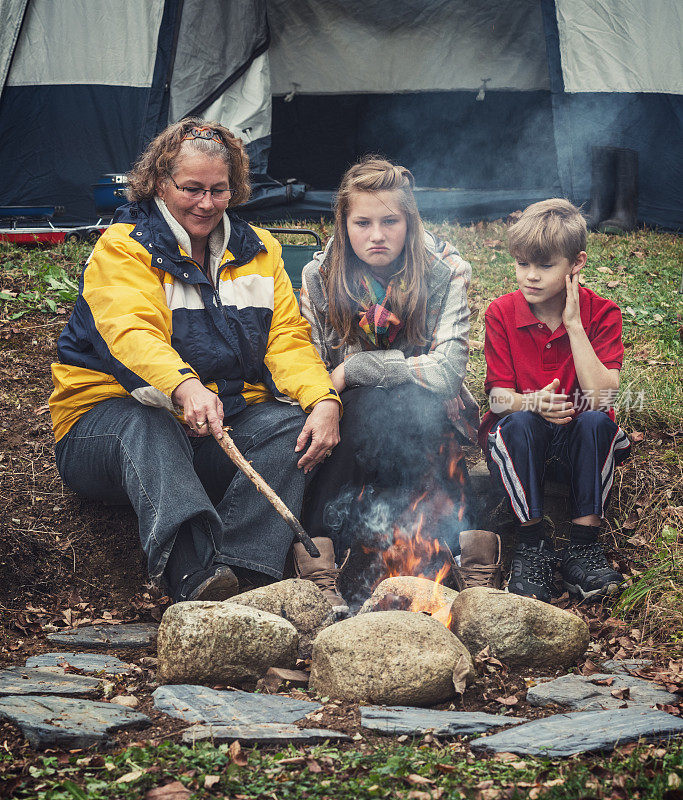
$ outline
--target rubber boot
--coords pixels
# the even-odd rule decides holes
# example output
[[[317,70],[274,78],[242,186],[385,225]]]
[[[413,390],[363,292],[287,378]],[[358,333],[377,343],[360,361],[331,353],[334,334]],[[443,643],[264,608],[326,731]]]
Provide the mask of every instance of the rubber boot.
[[[460,565],[453,566],[453,580],[458,591],[474,587],[484,587],[500,589],[502,585],[501,541],[499,536],[493,532],[485,530],[469,530],[461,532],[459,536],[460,546]]]
[[[610,147],[602,147],[592,146],[591,151],[591,184],[590,209],[586,218],[588,230],[597,230],[599,223],[608,217],[614,207],[615,193],[616,158],[617,149]]]
[[[311,581],[319,587],[331,606],[336,615],[349,614],[349,608],[339,591],[337,583],[342,568],[348,558],[348,552],[342,567],[336,567],[334,548],[332,540],[326,537],[313,537],[312,540],[320,552],[320,558],[315,558],[309,555],[301,543],[294,543],[292,550],[295,572],[299,578]]]
[[[637,220],[638,176],[638,155],[636,151],[624,148],[618,148],[616,159],[616,188],[614,208],[610,216],[599,224],[599,231],[606,233],[619,234],[635,229]]]

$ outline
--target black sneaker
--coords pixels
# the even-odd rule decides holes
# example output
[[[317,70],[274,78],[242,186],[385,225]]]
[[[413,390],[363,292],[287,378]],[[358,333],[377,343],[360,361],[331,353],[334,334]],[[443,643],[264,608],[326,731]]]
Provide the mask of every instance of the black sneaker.
[[[584,600],[604,595],[616,593],[624,579],[622,574],[615,570],[608,561],[601,545],[597,542],[583,544],[570,544],[561,556],[560,569],[565,584],[570,593],[581,596]]]
[[[508,592],[535,598],[544,602],[549,602],[552,595],[554,572],[556,561],[555,552],[547,541],[543,540],[539,545],[533,545],[519,543],[512,558],[510,576],[507,588]]]
[[[192,601],[223,601],[237,594],[239,590],[238,580],[233,571],[226,564],[216,567],[214,566],[205,571],[201,571],[184,577],[180,590],[174,598],[175,602]]]

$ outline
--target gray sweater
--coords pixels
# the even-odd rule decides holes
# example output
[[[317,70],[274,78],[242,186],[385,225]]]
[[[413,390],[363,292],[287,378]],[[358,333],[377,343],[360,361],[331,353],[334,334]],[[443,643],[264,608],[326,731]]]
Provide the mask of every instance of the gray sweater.
[[[340,337],[330,324],[328,317],[328,302],[324,278],[325,264],[331,249],[332,240],[303,268],[300,298],[301,313],[311,326],[312,340],[329,371],[344,362],[346,387],[373,386],[389,388],[413,381],[432,391],[446,401],[460,396],[465,408],[455,426],[470,439],[478,426],[478,405],[463,382],[468,359],[469,311],[467,292],[471,277],[471,267],[452,245],[426,231],[426,242],[428,253],[427,284],[428,290],[425,332],[426,344],[417,348],[407,343],[400,332],[391,350],[365,350],[360,341],[340,347]]]

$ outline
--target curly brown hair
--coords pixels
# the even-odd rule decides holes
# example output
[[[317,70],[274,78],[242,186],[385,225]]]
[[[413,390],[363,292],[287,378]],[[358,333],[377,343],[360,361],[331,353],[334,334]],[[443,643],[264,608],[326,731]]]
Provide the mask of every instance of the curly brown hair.
[[[358,302],[356,283],[365,266],[352,250],[347,229],[347,218],[353,194],[360,192],[394,191],[407,221],[407,234],[395,292],[392,296],[394,302],[393,311],[406,322],[404,334],[409,344],[422,345],[425,341],[424,335],[426,312],[426,278],[427,254],[424,229],[413,192],[414,180],[412,173],[406,168],[392,163],[378,155],[369,155],[347,170],[342,179],[335,201],[335,233],[325,278],[328,295],[330,322],[341,338],[341,346],[359,339],[357,310]]]
[[[128,199],[136,201],[150,200],[156,195],[159,181],[173,175],[175,171],[182,144],[186,144],[207,154],[221,158],[229,169],[229,185],[232,192],[228,207],[236,207],[247,201],[250,195],[249,170],[249,161],[241,139],[237,138],[225,127],[218,123],[206,121],[196,117],[189,117],[169,126],[155,137],[141,155],[127,176],[128,184],[126,191]],[[221,139],[222,144],[216,141],[199,138],[183,141],[184,136],[194,127],[208,127]]]

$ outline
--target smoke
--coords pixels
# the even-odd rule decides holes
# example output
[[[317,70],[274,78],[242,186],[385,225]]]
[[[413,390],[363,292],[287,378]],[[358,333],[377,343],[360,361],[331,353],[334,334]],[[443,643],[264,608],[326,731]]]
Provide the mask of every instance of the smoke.
[[[433,578],[448,558],[444,544],[455,554],[459,552],[459,532],[470,525],[461,467],[464,463],[455,432],[444,411],[442,401],[432,393],[413,383],[390,390],[371,388],[356,389],[345,393],[345,418],[341,436],[352,436],[354,464],[336,494],[326,505],[323,517],[324,524],[336,541],[338,553],[352,548],[347,594],[361,602],[384,575],[387,568],[381,555],[395,546],[400,549],[417,536],[440,543],[436,553],[427,548],[424,555],[406,574],[421,574]]]

